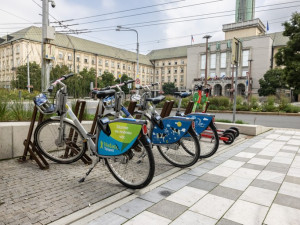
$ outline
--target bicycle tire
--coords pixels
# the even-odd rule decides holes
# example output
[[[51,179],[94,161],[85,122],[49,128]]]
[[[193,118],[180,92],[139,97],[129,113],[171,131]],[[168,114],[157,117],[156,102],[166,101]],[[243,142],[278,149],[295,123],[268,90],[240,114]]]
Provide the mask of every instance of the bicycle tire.
[[[148,141],[145,136],[141,136],[140,140],[137,140],[138,144],[133,146],[132,148],[122,155],[120,155],[124,157],[118,160],[114,160],[114,158],[106,158],[105,161],[108,168],[116,180],[125,186],[132,189],[139,189],[144,187],[148,185],[152,180],[154,175],[155,169],[155,164],[153,155],[151,145]],[[148,168],[145,169],[141,167],[145,166],[145,164]]]
[[[57,163],[66,164],[75,162],[80,159],[85,152],[87,147],[86,143],[82,141],[84,140],[83,135],[78,131],[77,127],[67,121],[63,122],[64,131],[64,135],[63,142],[62,146],[58,146],[56,143],[57,138],[59,133],[58,129],[60,126],[60,120],[47,119],[38,125],[34,133],[34,141],[35,145],[40,152],[48,159]]]
[[[224,133],[226,134],[222,135],[222,137],[226,137],[229,139],[227,141],[223,140],[223,142],[227,145],[229,145],[233,143],[234,141],[234,135],[231,133]]]
[[[167,145],[157,145],[157,147],[160,153],[166,161],[167,161],[171,164],[177,167],[184,168],[189,167],[193,165],[198,161],[200,154],[200,145],[197,136],[196,132],[191,128],[187,131],[190,136],[191,137],[184,137],[180,139],[177,143],[178,145],[178,149],[173,148]],[[192,144],[190,143],[194,143],[194,147]],[[184,142],[186,140],[189,142]],[[182,148],[182,150],[179,149]],[[189,144],[188,146],[186,145]]]
[[[201,133],[199,136],[199,141],[201,150],[200,154],[200,158],[206,158],[210,157],[215,154],[218,149],[219,145],[219,137],[215,125],[211,122],[208,127],[211,131],[212,133],[212,137],[210,138],[201,136]]]
[[[239,134],[239,129],[235,127],[231,127],[228,129],[231,129],[235,131],[236,131],[236,139],[238,137],[240,133]]]

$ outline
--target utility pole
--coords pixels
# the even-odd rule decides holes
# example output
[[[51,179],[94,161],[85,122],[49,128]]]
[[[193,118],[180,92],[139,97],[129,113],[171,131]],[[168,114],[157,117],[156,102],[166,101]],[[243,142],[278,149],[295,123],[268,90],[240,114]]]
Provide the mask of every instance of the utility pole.
[[[232,44],[232,64],[235,64],[236,66],[236,72],[234,80],[234,96],[233,113],[233,123],[235,123],[236,107],[237,88],[237,83],[238,71],[238,67],[240,59],[240,52],[242,47],[241,44],[240,40],[239,40],[236,38],[234,38]]]
[[[30,92],[30,75],[29,60],[29,52],[28,48],[29,42],[27,44],[27,84],[29,94]]]
[[[208,39],[209,39],[213,36],[208,35],[204,35],[206,36],[202,37],[206,39],[206,55],[205,70],[205,87],[207,84],[207,70],[208,56]]]
[[[52,0],[43,0],[42,9],[42,50],[41,48],[42,56],[42,61],[41,59],[42,65],[42,73],[41,82],[42,92],[46,92],[50,82],[50,66],[51,60],[55,57],[51,54],[54,54],[53,49],[50,44],[50,40],[54,40],[55,32],[54,28],[49,26],[49,1],[54,9],[56,3]]]

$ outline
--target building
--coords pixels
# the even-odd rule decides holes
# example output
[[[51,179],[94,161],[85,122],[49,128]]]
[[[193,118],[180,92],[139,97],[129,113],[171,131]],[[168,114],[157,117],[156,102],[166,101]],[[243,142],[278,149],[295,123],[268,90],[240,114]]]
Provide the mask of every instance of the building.
[[[286,45],[288,38],[283,36],[282,32],[267,34],[265,26],[259,19],[254,17],[255,13],[255,0],[237,0],[235,23],[222,25],[226,39],[209,43],[207,60],[208,66],[208,84],[212,87],[211,95],[218,95],[229,96],[232,89],[232,77],[236,75],[231,63],[232,38],[238,38],[242,43],[241,59],[238,69],[238,85],[237,94],[247,96],[251,94],[256,95],[259,88],[259,79],[263,77],[266,71],[275,66],[274,56],[279,48]],[[174,82],[179,90],[192,89],[195,84],[204,82],[206,57],[206,43],[155,50],[146,55],[139,54],[139,74],[142,85],[158,81],[160,85],[157,91],[161,90],[162,85],[167,82]],[[67,65],[70,70],[77,73],[85,68],[95,68],[98,77],[105,71],[112,72],[117,79],[118,74],[126,74],[132,78],[136,78],[136,53],[60,33],[56,33],[56,37],[52,43],[54,59],[51,66],[62,65]],[[0,38],[0,87],[10,88],[10,83],[16,76],[15,68],[29,61],[35,61],[41,65],[41,47],[42,29],[33,26]]]

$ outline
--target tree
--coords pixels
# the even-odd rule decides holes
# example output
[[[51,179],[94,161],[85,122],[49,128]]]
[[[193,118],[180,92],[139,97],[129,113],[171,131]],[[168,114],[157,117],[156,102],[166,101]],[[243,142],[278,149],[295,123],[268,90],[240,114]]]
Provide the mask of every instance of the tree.
[[[101,76],[100,84],[100,88],[104,88],[105,87],[114,85],[116,82],[115,83],[115,78],[113,74],[105,71]]]
[[[175,93],[173,92],[177,91],[177,88],[175,87],[175,83],[169,82],[165,83],[164,83],[162,87],[163,90],[166,95],[170,94],[168,95]]]
[[[30,79],[30,85],[34,86],[33,87],[33,90],[37,90],[40,91],[41,89],[41,67],[35,62],[29,63]],[[27,65],[22,65],[17,68],[16,76],[16,80],[12,81],[11,84],[13,88],[23,89],[27,89]]]
[[[125,82],[126,81],[131,80],[133,79],[128,76],[129,75],[123,74],[121,78],[121,83]],[[127,85],[122,86],[121,88],[124,92],[125,94],[129,94],[129,87],[128,89]],[[120,79],[118,77],[115,81],[116,83],[120,83]]]
[[[276,88],[286,88],[286,83],[284,79],[284,70],[279,68],[275,68],[277,69],[273,69],[269,70],[265,73],[263,78],[259,80],[260,87],[258,90],[259,97],[260,96],[276,95]]]
[[[291,19],[283,24],[285,28],[283,35],[289,37],[289,41],[288,41],[286,46],[279,49],[279,50],[275,56],[277,65],[280,66],[285,66],[284,71],[284,78],[289,86],[291,88],[295,88],[294,94],[300,94],[300,13],[294,13]]]

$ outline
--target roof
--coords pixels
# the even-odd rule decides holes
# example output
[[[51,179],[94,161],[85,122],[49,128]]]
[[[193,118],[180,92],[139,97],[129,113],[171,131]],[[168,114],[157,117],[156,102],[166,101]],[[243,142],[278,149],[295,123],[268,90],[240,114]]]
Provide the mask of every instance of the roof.
[[[273,39],[273,42],[274,40],[273,46],[285,46],[289,40],[289,37],[283,35],[283,32],[275,32],[277,33],[272,33],[268,35]]]
[[[165,59],[172,58],[187,57],[187,47],[189,46],[182,46],[178,47],[168,48],[165,49],[153,50],[149,53],[146,55],[151,59],[149,60],[154,60]]]
[[[64,34],[60,33],[56,33],[55,39],[52,43],[58,46],[71,49],[76,49],[76,50],[109,57],[119,59],[131,61],[136,63],[136,53],[118,48],[91,41],[69,35]],[[42,29],[39,27],[32,26],[29,27],[11,34],[10,34],[13,38],[8,41],[3,42],[2,44],[13,41],[19,39],[26,39],[34,41],[41,42],[42,38]],[[149,59],[146,55],[139,54],[139,63],[148,65],[152,65]],[[6,36],[2,38],[6,40]]]

